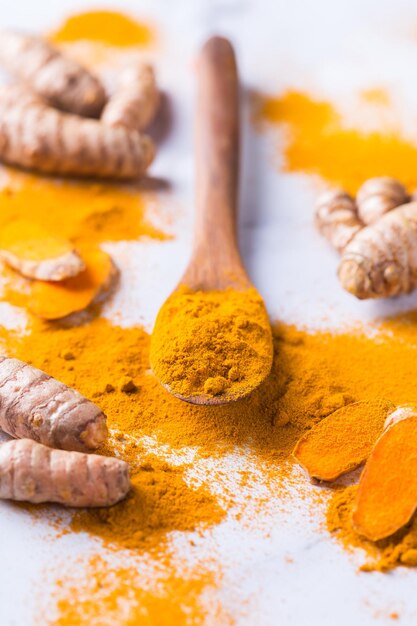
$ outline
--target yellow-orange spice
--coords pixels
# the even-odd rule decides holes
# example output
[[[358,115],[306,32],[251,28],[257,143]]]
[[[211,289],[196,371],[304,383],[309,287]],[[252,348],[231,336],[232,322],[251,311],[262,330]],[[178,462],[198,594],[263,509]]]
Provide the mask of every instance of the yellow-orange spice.
[[[329,183],[339,186],[354,194],[365,179],[376,176],[391,176],[397,178],[411,190],[417,187],[417,145],[413,139],[407,139],[392,130],[379,129],[368,132],[346,126],[341,114],[332,103],[315,99],[304,93],[289,90],[276,97],[261,96],[254,99],[256,122],[280,126],[284,129],[283,160],[283,171],[303,173],[320,177]]]
[[[53,41],[60,43],[84,40],[92,41],[123,48],[133,46],[146,46],[153,42],[155,36],[153,31],[149,25],[139,21],[132,16],[121,12],[109,10],[95,10],[82,12],[70,16],[49,36]]]
[[[10,168],[1,168],[0,207],[0,230],[14,221],[24,221],[37,227],[47,228],[48,232],[76,243],[85,243],[126,240],[135,240],[142,236],[164,240],[167,236],[158,228],[153,226],[147,215],[147,205],[156,198],[155,194],[140,185],[119,185],[101,182],[72,180],[38,176],[17,171]]]

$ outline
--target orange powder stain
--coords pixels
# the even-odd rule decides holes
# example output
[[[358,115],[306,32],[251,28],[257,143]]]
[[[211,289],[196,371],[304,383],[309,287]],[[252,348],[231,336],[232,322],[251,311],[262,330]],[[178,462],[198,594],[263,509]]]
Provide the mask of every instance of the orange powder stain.
[[[75,14],[67,18],[50,37],[53,42],[64,43],[86,40],[123,48],[134,46],[147,46],[154,42],[155,34],[149,25],[138,21],[126,14],[109,10],[97,10]]]
[[[392,131],[381,129],[376,131],[368,132],[346,127],[339,111],[330,103],[314,99],[307,95],[296,91],[287,91],[279,97],[259,97],[255,103],[255,117],[256,121],[284,127],[283,164],[283,171],[319,176],[330,184],[339,185],[354,194],[365,178],[384,175],[398,178],[412,191],[417,185],[417,144],[400,136]]]
[[[365,102],[376,105],[383,106],[389,106],[391,102],[390,96],[384,89],[375,87],[377,88],[372,88],[363,90],[360,94],[361,99]]]
[[[210,621],[213,626],[228,626],[234,623],[230,615],[214,600],[205,603],[202,598],[210,587],[216,587],[213,573],[199,571],[187,578],[171,572],[155,581],[152,589],[145,589],[139,568],[130,566],[112,568],[100,556],[94,556],[90,560],[80,589],[80,580],[74,581],[73,585],[63,578],[58,584],[56,607],[59,616],[50,626],[72,626],[86,624],[93,626],[104,626],[118,624],[125,626],[202,626]]]
[[[150,200],[155,200],[154,196],[139,185],[121,185],[36,176],[10,169],[2,168],[1,173],[3,185],[0,189],[0,231],[9,224],[18,221],[28,222],[37,227],[47,228],[48,233],[72,240],[76,244],[108,241],[133,240],[146,236],[155,239],[164,239],[168,238],[161,230],[153,226],[147,215],[147,206]]]

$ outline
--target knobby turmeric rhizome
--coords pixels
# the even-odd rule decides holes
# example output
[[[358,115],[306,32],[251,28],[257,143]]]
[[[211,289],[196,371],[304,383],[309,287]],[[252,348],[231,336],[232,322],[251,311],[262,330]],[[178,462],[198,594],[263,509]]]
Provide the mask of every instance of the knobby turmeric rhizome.
[[[364,572],[417,565],[417,487],[415,483],[417,402],[415,359],[417,347],[417,313],[411,312],[364,325],[314,331],[273,320],[273,364],[269,376],[245,399],[224,405],[202,406],[185,403],[165,391],[150,368],[150,335],[141,325],[127,325],[104,309],[125,279],[125,265],[114,260],[107,244],[152,242],[162,249],[173,235],[150,219],[149,202],[160,198],[142,182],[127,182],[133,172],[145,172],[155,153],[154,141],[143,134],[158,111],[160,96],[156,73],[141,57],[159,41],[152,27],[111,11],[92,11],[71,16],[47,38],[11,35],[0,41],[0,61],[20,82],[0,95],[0,106],[7,123],[8,140],[0,145],[1,170],[0,211],[1,304],[23,313],[25,324],[1,326],[0,398],[4,384],[8,397],[0,406],[0,427],[16,439],[0,447],[0,497],[17,500],[12,509],[49,528],[54,542],[74,541],[89,547],[47,571],[54,580],[53,596],[39,600],[40,621],[51,626],[96,625],[232,625],[247,608],[223,601],[222,586],[230,586],[231,556],[218,551],[222,534],[237,529],[243,551],[252,536],[270,538],[275,511],[284,511],[287,525],[293,524],[297,508],[322,537],[336,536],[347,550],[362,549]],[[292,90],[277,97],[258,96],[253,104],[256,130],[285,127],[283,170],[319,178],[331,187],[317,202],[315,225],[341,255],[339,275],[343,287],[358,297],[382,297],[414,289],[415,242],[409,232],[416,206],[408,201],[417,181],[417,148],[391,130],[367,132],[345,127],[336,107]],[[255,294],[245,294],[246,309],[226,327],[220,323],[241,303],[241,292],[189,293],[185,285],[158,320],[160,341],[152,346],[153,366],[160,379],[182,393],[218,395],[235,388],[256,387],[272,357],[258,349],[269,327],[265,309]],[[109,59],[116,58],[119,69],[125,56],[129,62],[113,94],[107,94],[101,74]],[[374,242],[390,223],[392,258]],[[165,353],[173,317],[178,340],[169,354]],[[368,97],[387,105],[388,99],[369,89]],[[15,169],[10,164],[30,168],[31,172]],[[403,254],[408,258],[398,271]]]

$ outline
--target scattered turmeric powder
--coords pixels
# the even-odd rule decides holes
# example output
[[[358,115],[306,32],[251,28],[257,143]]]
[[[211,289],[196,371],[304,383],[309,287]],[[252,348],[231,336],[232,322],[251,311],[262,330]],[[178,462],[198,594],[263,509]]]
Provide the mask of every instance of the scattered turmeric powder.
[[[53,626],[96,625],[105,618],[107,624],[115,623],[130,626],[136,625],[145,626],[187,626],[191,624],[198,626],[209,623],[215,626],[231,626],[236,623],[229,611],[223,606],[218,598],[212,597],[210,590],[215,589],[218,583],[213,573],[202,565],[180,576],[166,567],[155,575],[155,583],[151,590],[144,586],[141,568],[134,565],[115,566],[101,556],[95,555],[89,559],[83,579],[75,578],[69,580],[64,577],[59,580],[56,604],[58,616],[53,622]]]
[[[182,285],[167,301],[160,310],[152,336],[151,353],[151,363],[154,372],[161,382],[169,388],[171,392],[186,398],[200,395],[215,396],[225,394],[230,398],[244,397],[261,383],[268,375],[272,362],[272,346],[270,326],[264,303],[255,289],[240,291],[233,290],[205,292],[195,292]]]
[[[86,268],[83,260],[70,242],[61,237],[53,236],[45,230],[35,224],[19,220],[7,224],[0,235],[0,259],[24,276],[29,278],[50,281],[59,281],[76,275]]]
[[[51,40],[58,43],[71,42],[86,40],[98,42],[117,47],[146,46],[153,42],[155,37],[152,29],[145,23],[138,21],[131,16],[117,11],[103,10],[81,12],[70,16],[50,35]]]
[[[44,231],[47,223],[48,233],[54,237],[65,238],[75,245],[98,243],[106,241],[135,240],[141,237],[148,237],[159,240],[167,239],[167,235],[151,223],[147,213],[147,207],[151,202],[155,203],[155,194],[138,184],[118,185],[113,183],[55,179],[48,177],[40,177],[10,169],[1,169],[2,184],[0,188],[0,234],[8,229],[12,224],[24,222],[33,226],[35,232]],[[25,230],[25,238],[32,239],[31,233]],[[65,219],[61,218],[65,211]]]
[[[164,557],[163,542],[169,530],[194,528],[220,522],[224,514],[213,496],[205,491],[190,489],[183,479],[181,471],[174,470],[155,457],[148,468],[141,463],[142,437],[155,437],[160,445],[167,444],[174,450],[190,446],[211,457],[227,454],[238,446],[247,446],[262,463],[262,471],[278,476],[282,461],[288,459],[296,442],[308,429],[336,410],[355,401],[372,401],[375,397],[388,396],[397,404],[417,401],[415,385],[415,351],[417,344],[417,326],[413,315],[388,321],[381,328],[377,341],[358,332],[336,334],[321,332],[312,334],[281,324],[274,326],[275,359],[270,376],[257,391],[238,403],[213,407],[201,407],[184,403],[164,391],[149,370],[149,336],[140,327],[120,328],[99,317],[81,326],[58,324],[52,325],[32,319],[31,333],[23,336],[1,330],[0,338],[10,354],[32,363],[97,401],[108,416],[109,427],[115,436],[113,445],[119,457],[131,464],[134,489],[128,499],[107,512],[91,511],[78,513],[72,521],[73,530],[89,532],[102,539],[107,546],[124,546],[132,550],[161,552]],[[404,557],[411,566],[412,549],[417,549],[417,539],[407,539],[407,545],[399,537],[390,539],[390,566],[395,566]],[[141,391],[132,394],[123,392],[117,384],[124,375],[132,378]],[[62,620],[72,604],[66,589],[62,597]],[[106,600],[99,600],[94,609],[98,621],[106,609]],[[398,547],[403,557],[392,555]],[[72,356],[68,361],[63,354],[63,349]],[[369,544],[377,555],[380,547]]]
[[[325,481],[332,481],[361,465],[368,457],[378,437],[382,431],[387,415],[395,409],[394,405],[390,401],[377,400],[352,403],[339,409],[322,420],[309,431],[298,441],[293,454],[298,463],[303,466],[311,477]]]
[[[54,46],[42,38],[16,32],[2,31],[0,35],[0,63],[15,77],[22,81],[51,106],[79,115],[85,116],[98,117],[105,103],[106,97],[104,88],[96,77],[76,62],[62,53]]]
[[[399,135],[397,131],[382,127],[368,132],[349,127],[335,105],[329,102],[315,99],[301,92],[288,90],[278,97],[258,96],[254,97],[254,117],[258,126],[264,128],[268,125],[278,125],[284,128],[283,171],[303,173],[320,177],[333,186],[341,187],[354,196],[364,179],[383,176],[390,176],[402,181],[407,189],[417,188],[417,148],[413,139],[408,140]]]
[[[55,450],[29,439],[19,439],[0,444],[0,498],[38,503],[45,502],[56,502],[67,506],[84,507],[112,506],[126,496],[129,489],[129,480],[128,465],[123,461],[118,459],[73,451]]]
[[[88,531],[91,535],[99,537],[107,547],[152,551],[160,546],[169,531],[190,531],[219,523],[225,517],[225,513],[205,486],[195,489],[188,487],[184,480],[182,468],[175,468],[160,460],[150,457],[145,464],[136,463],[132,465],[132,488],[126,499],[112,509],[81,510],[73,516],[70,526],[73,532],[83,532]]]
[[[149,336],[141,327],[119,328],[100,318],[91,319],[90,323],[77,326],[60,323],[50,324],[33,318],[30,333],[22,336],[0,328],[0,341],[9,355],[30,363],[72,387],[88,398],[96,400],[107,416],[109,427],[130,435],[155,435],[160,443],[174,447],[197,446],[214,454],[229,446],[249,443],[260,454],[268,455],[273,448],[275,463],[282,457],[288,458],[305,430],[340,408],[355,401],[373,401],[379,397],[388,397],[397,405],[417,402],[415,383],[415,351],[417,344],[417,325],[413,316],[409,315],[388,321],[381,326],[377,341],[359,332],[340,333],[318,332],[311,334],[283,324],[274,325],[274,360],[271,374],[258,390],[240,402],[221,406],[201,407],[184,403],[167,393],[149,371]],[[117,384],[125,375],[133,379],[140,391],[136,394],[124,393]],[[64,348],[73,358],[68,360],[62,356]],[[279,426],[284,415],[286,426]],[[109,384],[113,391],[106,391]]]

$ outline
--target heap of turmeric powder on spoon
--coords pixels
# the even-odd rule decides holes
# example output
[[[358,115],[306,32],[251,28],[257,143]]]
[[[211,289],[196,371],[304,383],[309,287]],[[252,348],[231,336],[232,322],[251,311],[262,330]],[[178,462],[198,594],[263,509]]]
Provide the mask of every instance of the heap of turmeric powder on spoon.
[[[245,396],[262,382],[269,373],[271,365],[272,351],[269,322],[263,301],[254,288],[241,291],[230,289],[226,291],[194,291],[184,286],[178,289],[167,301],[159,314],[152,341],[152,361],[154,370],[159,379],[175,393],[188,397],[198,396],[237,397]]]

